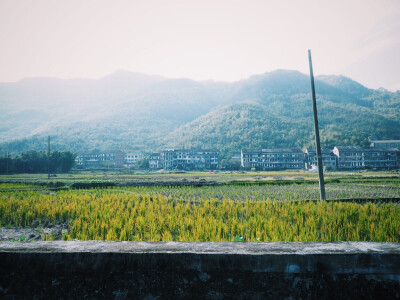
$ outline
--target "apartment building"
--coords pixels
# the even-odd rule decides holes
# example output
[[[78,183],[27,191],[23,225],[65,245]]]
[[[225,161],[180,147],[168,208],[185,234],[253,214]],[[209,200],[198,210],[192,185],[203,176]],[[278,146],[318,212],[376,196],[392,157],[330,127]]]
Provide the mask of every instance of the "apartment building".
[[[316,167],[317,163],[316,151],[312,148],[307,148],[303,151],[297,148],[276,148],[274,149],[244,149],[240,152],[234,153],[223,168],[232,169],[238,169],[240,165],[242,169],[272,170],[297,169],[312,169]],[[400,150],[395,148],[371,148],[365,149],[358,146],[335,146],[333,150],[327,149],[322,149],[322,162],[325,167],[329,166],[332,169],[339,169],[346,170],[370,168],[371,169],[383,169],[400,168]],[[215,170],[220,168],[219,157],[219,152],[214,149],[166,149],[160,152],[151,154],[149,160],[149,170],[169,169],[190,170]],[[117,150],[108,150],[104,151],[94,151],[77,155],[76,160],[76,164],[78,168],[108,168],[128,166],[135,164],[139,160],[144,158],[144,154],[140,152],[131,152],[127,153]]]
[[[224,169],[231,170],[239,170],[241,165],[241,152],[232,152],[229,158],[224,166],[220,166]]]
[[[144,154],[140,152],[128,152],[130,153],[126,153],[124,159],[124,163],[129,166],[134,164],[141,159],[144,158]]]
[[[363,150],[361,147],[357,146],[335,146],[333,150],[333,152],[337,157],[338,161],[337,165],[339,169],[359,169],[364,168],[363,154]]]
[[[295,169],[304,169],[304,154],[301,149],[295,148],[278,148],[276,149],[243,149],[241,153],[241,164],[243,168],[248,169],[254,168],[258,170],[272,170]]]
[[[93,151],[89,153],[78,154],[75,160],[78,167],[88,168],[93,167],[123,167],[125,155],[125,153],[121,151],[117,150],[106,150],[104,151]]]
[[[399,167],[400,159],[400,150],[393,148],[372,148],[364,149],[360,147],[356,146],[336,146],[333,151],[338,158],[338,169],[352,169],[375,168],[394,168]]]
[[[363,159],[365,168],[375,168],[379,169],[384,168],[395,168],[400,166],[400,150],[393,148],[392,149],[388,148],[371,148],[369,149],[363,149]]]
[[[337,157],[333,152],[333,150],[327,149],[321,149],[322,161],[323,166],[325,167],[329,167],[333,169],[337,169]],[[317,160],[316,149],[311,148],[307,148],[304,150],[305,158],[305,168],[308,169],[312,169],[316,167],[317,165]]]
[[[371,148],[380,149],[390,149],[395,148],[399,149],[400,147],[400,140],[371,140],[371,145],[370,143]]]
[[[163,167],[162,163],[161,165],[160,153],[153,153],[150,155],[149,162],[149,169],[151,170],[155,170],[162,169]]]
[[[151,169],[169,169],[192,170],[212,170],[219,169],[219,151],[212,149],[167,149],[150,158],[152,163],[149,163]]]

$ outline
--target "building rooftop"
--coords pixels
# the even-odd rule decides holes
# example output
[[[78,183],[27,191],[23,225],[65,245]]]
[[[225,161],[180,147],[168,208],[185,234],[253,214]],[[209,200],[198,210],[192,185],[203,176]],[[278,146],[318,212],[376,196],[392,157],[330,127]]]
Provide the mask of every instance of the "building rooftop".
[[[352,152],[356,151],[354,152],[359,152],[365,150],[362,147],[358,146],[334,146],[340,151],[345,152],[349,151],[348,152],[352,151]]]
[[[362,150],[364,151],[362,152],[400,152],[400,150],[396,148],[367,148]]]
[[[303,153],[301,149],[297,148],[274,148],[270,149],[243,149],[242,152],[253,153],[261,153],[259,152],[266,153]]]
[[[400,143],[400,140],[373,140],[370,142],[375,143]]]
[[[219,153],[219,151],[215,149],[172,149],[167,149],[169,150],[165,150],[162,152],[177,153],[189,153],[196,154],[213,153]]]
[[[328,154],[334,153],[333,152],[332,153],[333,149],[323,148],[321,149],[321,153]],[[314,148],[306,148],[305,151],[305,153],[316,153],[316,149]]]
[[[89,152],[82,153],[78,154],[83,156],[86,155],[95,155],[112,154],[124,154],[124,152],[120,150],[94,150],[90,152]]]

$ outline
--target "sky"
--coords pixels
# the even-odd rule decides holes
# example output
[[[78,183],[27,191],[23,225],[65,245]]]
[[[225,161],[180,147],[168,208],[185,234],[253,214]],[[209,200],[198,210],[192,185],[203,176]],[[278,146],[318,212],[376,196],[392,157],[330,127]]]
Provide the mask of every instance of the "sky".
[[[400,90],[400,0],[301,0],[197,0],[56,0],[0,0],[0,82],[12,82],[28,77],[89,78],[99,78],[121,69],[129,71],[161,75],[171,78],[187,77],[196,80],[207,80],[234,81],[279,69],[298,70],[308,75],[308,63],[307,50],[311,49],[315,75],[345,75],[370,88],[383,87],[390,90]]]

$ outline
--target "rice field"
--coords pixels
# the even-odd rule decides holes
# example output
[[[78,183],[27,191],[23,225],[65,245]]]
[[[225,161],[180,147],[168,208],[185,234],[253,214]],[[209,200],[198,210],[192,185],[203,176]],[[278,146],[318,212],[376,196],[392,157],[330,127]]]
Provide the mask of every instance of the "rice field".
[[[30,185],[14,183],[0,183],[0,227],[29,227],[33,222],[37,222],[42,226],[53,224],[62,224],[64,228],[62,239],[67,240],[174,241],[304,241],[365,241],[400,242],[400,205],[396,202],[374,202],[369,200],[400,197],[399,183],[395,180],[367,180],[354,183],[339,183],[326,185],[328,199],[368,199],[361,203],[336,201],[318,202],[319,197],[317,184],[263,185],[227,185],[194,187],[196,186],[167,186],[117,187],[89,189],[43,190],[29,190]],[[45,239],[54,239],[49,234]]]
[[[267,199],[279,201],[319,200],[319,186],[316,184],[311,185],[305,184],[292,184],[290,185],[244,185],[240,186],[232,185],[210,186],[194,187],[196,186],[156,186],[134,187],[117,187],[111,188],[117,191],[124,191],[139,196],[144,194],[148,194],[152,196],[161,195],[171,199],[182,199],[185,201],[199,201],[206,199],[230,199],[236,201],[244,201],[248,200],[255,201],[263,201]],[[371,200],[383,198],[400,198],[400,189],[397,183],[387,184],[378,183],[374,184],[359,184],[355,185],[341,184],[334,184],[326,185],[327,200],[346,199],[371,199]]]

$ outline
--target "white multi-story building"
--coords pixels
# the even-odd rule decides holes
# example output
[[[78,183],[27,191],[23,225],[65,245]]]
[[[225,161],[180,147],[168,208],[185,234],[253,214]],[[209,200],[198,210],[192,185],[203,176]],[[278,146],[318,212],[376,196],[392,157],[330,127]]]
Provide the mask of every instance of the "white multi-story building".
[[[160,168],[169,169],[194,170],[214,170],[219,168],[219,152],[215,150],[209,149],[166,149],[160,153],[156,153],[151,159],[151,163],[149,162],[151,169],[162,169]]]
[[[304,169],[304,154],[301,149],[295,148],[279,148],[277,149],[243,149],[241,153],[241,163],[242,167],[246,169],[255,168],[259,170],[272,170],[295,169]]]
[[[155,170],[162,169],[163,167],[162,163],[161,165],[160,153],[153,153],[150,155],[149,162],[149,169],[151,170]]]
[[[395,168],[400,166],[400,150],[392,148],[393,149],[387,148],[371,148],[369,149],[363,149],[363,153],[364,165],[365,168],[375,168],[379,169],[383,168],[386,169]]]
[[[337,156],[338,160],[338,168],[341,169],[359,169],[364,168],[363,154],[363,150],[361,147],[357,146],[335,146],[333,150],[333,153]]]
[[[400,166],[400,150],[392,148],[374,148],[364,149],[360,147],[356,146],[336,146],[333,151],[338,158],[338,169],[352,169],[375,168],[382,168],[386,169],[391,168],[395,168]]]
[[[323,166],[326,167],[330,166],[333,170],[337,168],[337,157],[333,152],[333,150],[325,149],[321,149],[322,161]],[[305,168],[308,169],[312,169],[316,167],[317,165],[317,159],[316,150],[312,148],[307,148],[304,150],[305,156]]]
[[[136,162],[144,157],[143,153],[139,152],[128,152],[130,153],[126,153],[125,156],[124,163],[127,165],[132,165],[136,163]]]
[[[89,153],[78,154],[75,160],[77,165],[77,166],[85,168],[88,167],[123,167],[125,153],[119,150],[106,150],[104,151],[93,151]]]
[[[371,148],[380,149],[384,148],[388,149],[394,148],[399,149],[400,147],[400,140],[371,140],[371,145],[370,143]]]

